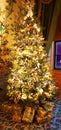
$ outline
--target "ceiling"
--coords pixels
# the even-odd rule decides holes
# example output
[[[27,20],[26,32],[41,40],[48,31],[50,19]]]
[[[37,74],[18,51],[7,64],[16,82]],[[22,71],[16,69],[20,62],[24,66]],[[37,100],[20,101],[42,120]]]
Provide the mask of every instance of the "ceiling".
[[[46,49],[47,53],[48,53],[52,42],[54,37],[56,28],[59,15],[61,7],[61,0],[49,0],[52,2],[47,3],[47,4],[40,1],[44,1],[42,0],[35,0],[35,12],[37,16],[37,18],[39,14],[38,22],[40,19],[40,24],[42,25],[42,29],[45,40]]]

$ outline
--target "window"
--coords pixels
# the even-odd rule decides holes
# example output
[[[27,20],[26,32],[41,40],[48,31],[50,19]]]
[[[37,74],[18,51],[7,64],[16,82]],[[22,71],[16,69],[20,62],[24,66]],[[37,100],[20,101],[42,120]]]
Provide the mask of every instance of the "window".
[[[61,41],[55,41],[54,46],[54,69],[61,69]]]

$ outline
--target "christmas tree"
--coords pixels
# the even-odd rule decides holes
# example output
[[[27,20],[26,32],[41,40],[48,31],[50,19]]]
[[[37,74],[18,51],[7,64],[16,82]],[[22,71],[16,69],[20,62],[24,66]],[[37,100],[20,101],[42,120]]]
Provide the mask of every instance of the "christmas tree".
[[[13,31],[13,35],[14,43],[12,44],[10,53],[9,60],[12,64],[12,65],[10,68],[10,73],[8,79],[8,83],[7,90],[8,90],[7,94],[10,98],[10,100],[12,100],[16,103],[23,101],[23,102],[27,102],[29,105],[33,103],[39,105],[37,104],[41,105],[39,104],[43,102],[49,103],[48,102],[53,100],[56,92],[56,88],[53,81],[52,76],[50,73],[50,69],[48,64],[47,63],[47,54],[44,45],[44,40],[41,27],[38,24],[36,18],[33,13],[33,8],[30,1],[28,0],[22,0],[21,3],[21,7],[19,7],[20,9],[20,14],[18,14],[18,19],[17,23],[14,24]]]

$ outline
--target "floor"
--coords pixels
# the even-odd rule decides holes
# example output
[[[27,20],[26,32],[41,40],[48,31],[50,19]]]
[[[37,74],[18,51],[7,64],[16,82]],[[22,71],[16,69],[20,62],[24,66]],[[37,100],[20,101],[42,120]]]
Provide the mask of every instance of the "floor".
[[[56,100],[55,103],[55,107],[54,105],[52,117],[50,122],[51,130],[61,130],[61,101],[60,100]]]
[[[10,113],[7,112],[7,109],[3,110],[2,108],[2,104],[4,104],[4,102],[0,102],[0,130],[50,130],[50,126],[49,122],[44,124],[38,124],[34,122],[32,123],[18,122],[12,120],[13,111],[10,111]]]
[[[48,123],[46,123],[43,125],[41,124],[39,125],[35,123],[29,124],[23,123],[25,122],[20,123],[19,121],[19,123],[12,121],[11,116],[12,115],[6,114],[2,111],[1,104],[2,106],[2,104],[6,99],[6,94],[2,89],[2,88],[5,84],[6,87],[6,83],[7,75],[5,75],[3,76],[1,73],[0,76],[0,130],[61,130],[61,100],[60,102],[61,97],[60,97],[56,100],[55,101],[55,105],[53,109],[53,113],[51,119],[52,120]],[[4,80],[4,76],[6,79]]]
[[[6,116],[5,118],[0,116],[0,130],[46,130],[50,130],[48,125],[46,123],[44,126],[40,125],[32,124],[18,123],[12,122],[10,119],[10,121],[6,119],[5,120]],[[48,129],[46,129],[46,128],[47,128]]]

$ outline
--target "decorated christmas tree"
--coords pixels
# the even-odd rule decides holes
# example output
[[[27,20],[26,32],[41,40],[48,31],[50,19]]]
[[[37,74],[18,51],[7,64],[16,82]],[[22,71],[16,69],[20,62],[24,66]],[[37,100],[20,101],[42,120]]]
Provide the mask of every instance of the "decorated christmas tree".
[[[44,46],[44,40],[42,32],[42,29],[40,25],[38,25],[36,18],[36,16],[34,16],[33,9],[32,5],[31,4],[30,0],[22,0],[21,3],[21,7],[19,7],[20,9],[20,15],[18,12],[18,19],[17,23],[14,24],[13,31],[13,35],[14,41],[12,45],[11,44],[11,49],[9,57],[9,61],[13,64],[12,65],[10,68],[10,73],[8,78],[7,95],[9,96],[10,100],[12,100],[16,103],[21,102],[23,101],[26,105],[26,103],[29,105],[36,104],[36,106],[38,105],[42,107],[44,102],[45,103],[48,104],[48,102],[53,101],[54,98],[56,93],[56,88],[53,81],[52,76],[50,73],[50,69],[48,64],[47,63],[47,56],[46,49]]]

